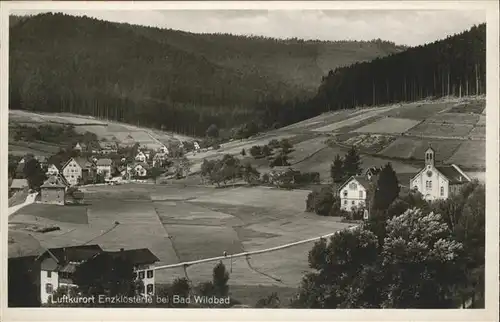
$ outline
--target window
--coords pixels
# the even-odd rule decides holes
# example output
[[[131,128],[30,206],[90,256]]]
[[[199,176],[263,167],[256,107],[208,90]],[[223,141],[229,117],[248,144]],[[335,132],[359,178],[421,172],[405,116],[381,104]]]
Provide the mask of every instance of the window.
[[[47,271],[47,277],[50,278],[51,278],[52,274],[51,275],[52,272],[51,271]]]
[[[147,293],[153,293],[153,284],[148,284],[147,287]]]
[[[444,196],[444,187],[442,187],[441,186],[440,191],[441,196]]]
[[[145,271],[139,271],[139,279],[144,279],[144,274],[145,276],[144,272]]]
[[[344,205],[347,205],[347,200],[344,200]]]
[[[358,189],[357,188],[357,184],[353,182],[353,184],[352,182],[349,186],[349,189],[354,190]]]
[[[353,199],[352,204],[353,205],[355,205],[355,201]]]
[[[153,270],[148,270],[147,273],[147,278],[153,278]]]
[[[344,197],[347,197],[348,193],[347,190],[345,190],[343,191]]]
[[[53,288],[52,284],[48,283],[47,283],[45,287],[46,293],[48,294],[52,294],[53,290]]]
[[[363,191],[361,191],[363,190],[359,191],[359,198],[363,198]]]
[[[432,187],[432,181],[429,181],[429,189],[433,188]]]

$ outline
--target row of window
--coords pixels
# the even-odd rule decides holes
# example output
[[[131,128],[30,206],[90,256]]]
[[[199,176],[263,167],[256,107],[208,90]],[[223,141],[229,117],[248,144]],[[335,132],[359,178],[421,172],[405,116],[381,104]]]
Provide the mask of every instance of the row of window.
[[[145,271],[139,271],[137,275],[137,273],[134,273],[134,278],[136,278],[138,274],[138,278],[140,279],[144,279],[145,277]],[[153,278],[154,274],[154,271],[152,270],[148,270],[146,273],[147,278]]]
[[[346,189],[345,191],[344,189],[343,195],[346,199],[348,197],[348,193]],[[359,198],[363,198],[363,194],[364,195],[362,190],[360,191],[359,192]]]
[[[344,205],[347,205],[348,203],[348,201],[346,200],[344,200]],[[355,205],[355,201],[354,200],[350,203],[353,205]],[[360,204],[363,204],[363,201],[361,201]]]
[[[432,181],[426,181],[426,189],[430,190],[431,188],[432,190]],[[444,196],[444,188],[442,185],[440,188],[440,195],[443,196]],[[415,186],[415,189],[418,190],[418,188],[419,187]]]

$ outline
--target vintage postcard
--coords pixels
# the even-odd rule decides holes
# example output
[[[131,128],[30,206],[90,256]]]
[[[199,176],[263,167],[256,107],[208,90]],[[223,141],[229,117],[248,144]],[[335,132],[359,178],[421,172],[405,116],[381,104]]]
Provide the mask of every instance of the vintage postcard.
[[[498,4],[494,2],[275,2],[66,2],[2,2],[2,119],[2,320],[207,320],[433,320],[498,321],[499,146],[498,139]]]

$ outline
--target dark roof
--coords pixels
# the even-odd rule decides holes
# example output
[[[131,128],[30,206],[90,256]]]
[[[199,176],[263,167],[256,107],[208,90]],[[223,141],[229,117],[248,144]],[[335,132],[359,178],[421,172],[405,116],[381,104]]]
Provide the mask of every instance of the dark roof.
[[[47,250],[61,263],[64,263],[72,261],[77,262],[87,260],[97,254],[103,252],[102,248],[98,245],[82,245],[78,246],[73,246],[58,248],[52,248]]]
[[[339,191],[348,183],[352,180],[354,179],[360,183],[364,188],[368,190],[370,188],[371,182],[364,176],[352,176],[341,185],[338,189]]]
[[[403,186],[407,186],[409,185],[411,180],[415,177],[417,173],[396,173],[396,176],[400,185]]]
[[[86,169],[87,168],[93,164],[92,161],[82,157],[75,157],[71,158],[60,168],[64,169],[69,163],[73,159],[82,169]]]
[[[467,178],[458,170],[452,165],[448,165],[444,166],[436,166],[436,169],[441,173],[448,179],[450,184],[459,184],[469,182],[468,178]]]
[[[66,188],[67,185],[65,183],[61,178],[61,176],[59,176],[51,175],[41,186],[41,188]]]
[[[133,265],[150,264],[160,261],[150,250],[146,248],[141,249],[123,250],[112,252],[105,252],[114,257],[118,257],[122,256]]]

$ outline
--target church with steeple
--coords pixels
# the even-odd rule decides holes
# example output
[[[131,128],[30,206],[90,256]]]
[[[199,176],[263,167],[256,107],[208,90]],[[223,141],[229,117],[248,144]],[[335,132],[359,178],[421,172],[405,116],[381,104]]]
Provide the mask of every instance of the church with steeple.
[[[435,158],[435,152],[430,146],[425,152],[425,165],[410,181],[410,188],[418,191],[423,195],[425,200],[431,201],[441,199],[447,199],[448,197],[458,193],[463,185],[471,181],[469,176],[455,164],[447,165],[436,165]]]

